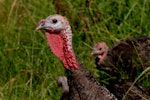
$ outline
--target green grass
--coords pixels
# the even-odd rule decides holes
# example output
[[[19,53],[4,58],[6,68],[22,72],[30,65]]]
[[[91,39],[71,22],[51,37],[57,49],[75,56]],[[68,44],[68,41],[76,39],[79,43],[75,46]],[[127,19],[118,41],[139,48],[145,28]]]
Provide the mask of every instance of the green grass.
[[[105,41],[108,45],[112,45],[121,39],[140,36],[146,36],[150,34],[150,19],[150,1],[148,0],[83,0],[64,0],[61,2],[63,0],[0,0],[0,60],[0,99],[3,100],[59,100],[61,92],[61,89],[57,87],[56,80],[57,76],[61,75],[65,75],[65,71],[60,61],[53,55],[48,46],[45,36],[44,31],[42,31],[39,33],[34,31],[39,20],[45,18],[51,14],[59,13],[67,17],[72,27],[73,33],[73,44],[75,51],[77,55],[82,61],[86,68],[89,69],[99,80],[103,76],[103,72],[99,77],[98,72],[95,68],[94,57],[90,56],[91,49],[96,41]],[[150,87],[149,81],[146,77],[144,81],[145,86]],[[107,79],[99,81],[103,82],[107,82]]]

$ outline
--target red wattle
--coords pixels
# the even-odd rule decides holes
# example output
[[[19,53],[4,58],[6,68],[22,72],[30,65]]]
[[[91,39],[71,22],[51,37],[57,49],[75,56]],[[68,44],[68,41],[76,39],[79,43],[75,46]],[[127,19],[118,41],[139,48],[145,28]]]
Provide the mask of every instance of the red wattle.
[[[67,45],[65,42],[67,42],[63,40],[60,36],[60,34],[46,32],[46,36],[48,41],[48,43],[53,53],[62,61],[65,68],[68,69],[70,67],[75,67],[73,68],[78,69],[78,65],[76,64],[76,60],[74,54],[73,55],[72,49],[70,49],[71,51],[68,51],[67,47],[66,49]]]
[[[53,53],[63,62],[64,66],[64,67],[68,69],[69,67],[65,59],[63,49],[63,41],[59,35],[58,34],[54,34],[47,32],[46,31],[46,35],[48,42],[48,43]]]

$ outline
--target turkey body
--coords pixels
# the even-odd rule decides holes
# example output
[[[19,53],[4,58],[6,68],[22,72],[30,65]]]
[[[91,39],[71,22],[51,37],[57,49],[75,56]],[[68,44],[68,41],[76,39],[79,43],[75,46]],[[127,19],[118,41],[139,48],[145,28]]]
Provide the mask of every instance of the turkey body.
[[[78,94],[79,98],[80,99],[73,99],[74,97],[74,93],[73,96],[70,96],[70,100],[116,100],[115,96],[109,92],[107,88],[104,86],[100,85],[100,83],[95,79],[94,78],[91,73],[80,64],[79,63],[80,67],[77,71],[76,69],[72,68],[68,70],[67,69],[68,77],[68,82],[70,89],[70,95],[72,95],[73,90],[74,92],[74,88],[75,88]]]
[[[60,15],[56,14],[48,17],[47,18],[40,21],[36,29],[38,30],[42,29],[46,30],[46,35],[48,42],[49,45],[53,53],[61,60],[68,75],[67,80],[68,78],[69,91],[67,99],[70,100],[117,100],[117,98],[104,86],[99,83],[88,70],[85,69],[76,57],[73,50],[72,45],[72,32],[69,23],[66,18]],[[65,100],[67,98],[63,99]]]
[[[124,80],[118,80],[120,81],[116,80],[111,80],[109,85],[106,85],[106,86],[111,92],[112,93],[119,99],[117,100],[122,100],[129,88],[130,88],[130,90],[127,94],[125,98],[128,100],[149,100],[150,98],[150,91],[141,84],[139,83],[135,83],[131,88],[131,86],[133,82],[132,80],[127,80],[128,79]]]

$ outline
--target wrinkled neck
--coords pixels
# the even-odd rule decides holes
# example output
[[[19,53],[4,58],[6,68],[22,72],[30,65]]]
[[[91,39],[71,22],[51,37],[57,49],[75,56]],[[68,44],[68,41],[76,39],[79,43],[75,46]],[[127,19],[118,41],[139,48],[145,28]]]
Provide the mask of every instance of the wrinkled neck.
[[[78,67],[76,59],[72,46],[72,35],[71,28],[69,27],[65,27],[67,28],[63,31],[60,31],[62,32],[55,34],[57,33],[51,33],[47,31],[46,34],[46,35],[48,42],[49,45],[52,50],[53,53],[61,60],[63,64],[66,69],[69,69],[69,67],[74,67],[72,68],[78,69]]]
[[[68,30],[69,31],[64,31],[63,34],[66,34],[62,36],[63,42],[64,40],[63,45],[64,54],[67,64],[71,67],[75,67],[73,68],[78,69],[78,67],[76,59],[75,54],[73,50],[72,43],[72,33],[70,29],[70,31]]]

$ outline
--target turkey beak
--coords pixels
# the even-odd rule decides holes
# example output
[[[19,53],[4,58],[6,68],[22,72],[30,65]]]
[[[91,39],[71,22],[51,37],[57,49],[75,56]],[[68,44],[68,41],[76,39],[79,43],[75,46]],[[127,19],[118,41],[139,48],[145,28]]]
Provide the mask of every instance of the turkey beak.
[[[92,50],[91,55],[96,55],[98,53],[94,50]]]
[[[47,21],[45,20],[41,20],[35,30],[36,31],[48,28],[47,23]]]

